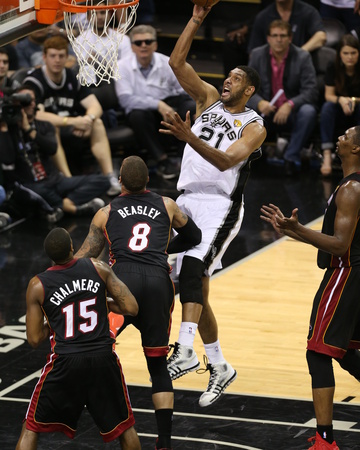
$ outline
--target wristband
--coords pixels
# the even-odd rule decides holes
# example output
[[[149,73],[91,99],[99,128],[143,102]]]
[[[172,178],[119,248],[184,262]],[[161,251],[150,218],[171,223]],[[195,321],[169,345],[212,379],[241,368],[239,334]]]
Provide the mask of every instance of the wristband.
[[[66,126],[68,121],[68,117],[64,117],[63,120],[63,126]]]

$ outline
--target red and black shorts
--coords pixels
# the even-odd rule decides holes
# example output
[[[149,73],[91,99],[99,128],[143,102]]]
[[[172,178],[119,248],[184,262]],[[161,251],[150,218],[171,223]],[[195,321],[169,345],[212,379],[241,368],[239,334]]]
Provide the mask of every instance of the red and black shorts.
[[[104,442],[109,442],[117,438],[135,423],[127,388],[119,359],[115,353],[110,350],[105,352],[64,355],[49,354],[47,363],[43,369],[39,380],[33,392],[26,416],[26,429],[36,432],[52,432],[59,431],[71,438],[75,436],[78,420],[85,406],[98,427]]]
[[[122,263],[116,263],[112,268],[119,279],[125,283],[137,300],[139,307],[139,314],[135,317],[125,316],[125,321],[121,330],[125,328],[128,324],[132,324],[141,332],[142,345],[146,356],[166,356],[168,352],[168,345],[171,328],[171,322],[175,292],[174,285],[167,271],[163,268],[146,264]]]
[[[335,358],[342,358],[349,348],[360,348],[360,267],[330,268],[326,270],[324,277],[314,299],[310,322],[307,348],[309,350],[328,355]]]

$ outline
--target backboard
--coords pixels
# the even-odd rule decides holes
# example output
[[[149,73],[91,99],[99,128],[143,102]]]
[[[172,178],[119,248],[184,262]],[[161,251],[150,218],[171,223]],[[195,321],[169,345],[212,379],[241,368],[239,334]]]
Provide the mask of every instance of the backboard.
[[[7,44],[15,40],[25,36],[36,30],[46,27],[47,25],[40,24],[36,21],[35,0],[0,0],[0,46]]]

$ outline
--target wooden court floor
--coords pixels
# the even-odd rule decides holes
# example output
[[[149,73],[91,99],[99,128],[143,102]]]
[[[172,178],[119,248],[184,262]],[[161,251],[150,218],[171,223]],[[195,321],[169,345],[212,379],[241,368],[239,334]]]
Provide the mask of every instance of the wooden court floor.
[[[316,265],[316,249],[278,236],[259,218],[262,203],[275,202],[288,214],[295,205],[300,209],[299,216],[301,221],[319,230],[327,198],[335,182],[325,182],[312,173],[307,173],[295,180],[285,180],[271,174],[262,172],[254,174],[247,187],[246,209],[243,227],[224,258],[224,268],[213,277],[210,287],[210,300],[218,320],[220,340],[224,355],[237,371],[238,376],[218,402],[209,408],[199,408],[198,399],[208,382],[208,374],[191,373],[174,382],[175,394],[175,409],[173,431],[173,449],[250,449],[257,450],[308,449],[307,438],[314,435],[315,420],[311,400],[310,377],[307,370],[305,355],[307,329],[312,300],[323,273]],[[29,399],[48,350],[47,343],[36,350],[31,349],[25,341],[24,310],[24,294],[29,278],[47,266],[42,250],[42,240],[49,230],[47,226],[25,223],[5,234],[0,234],[0,379],[0,450],[14,450]],[[144,449],[153,449],[156,430],[152,405],[150,384],[138,332],[129,326],[118,339],[116,349],[121,359],[135,414],[137,429]],[[360,400],[359,383],[334,363],[336,383],[334,422],[335,434],[340,449],[360,449]],[[89,414],[85,411],[80,421],[76,438],[72,442],[58,434],[41,435],[39,449],[107,449],[118,448],[117,443],[103,444]],[[89,221],[66,220],[62,225],[71,232],[75,247],[80,245],[87,232]],[[176,300],[170,342],[175,342],[178,335],[181,313],[180,301]],[[171,196],[174,192],[171,185],[164,187],[150,184],[150,188]],[[196,336],[195,347],[200,361],[204,353],[200,338]]]

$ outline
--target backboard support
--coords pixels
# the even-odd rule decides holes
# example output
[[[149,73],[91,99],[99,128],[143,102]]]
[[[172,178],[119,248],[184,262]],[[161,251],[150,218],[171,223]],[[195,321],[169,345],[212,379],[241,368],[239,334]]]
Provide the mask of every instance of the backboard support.
[[[40,24],[36,19],[35,0],[0,0],[0,46],[6,45],[31,33],[49,25]]]

